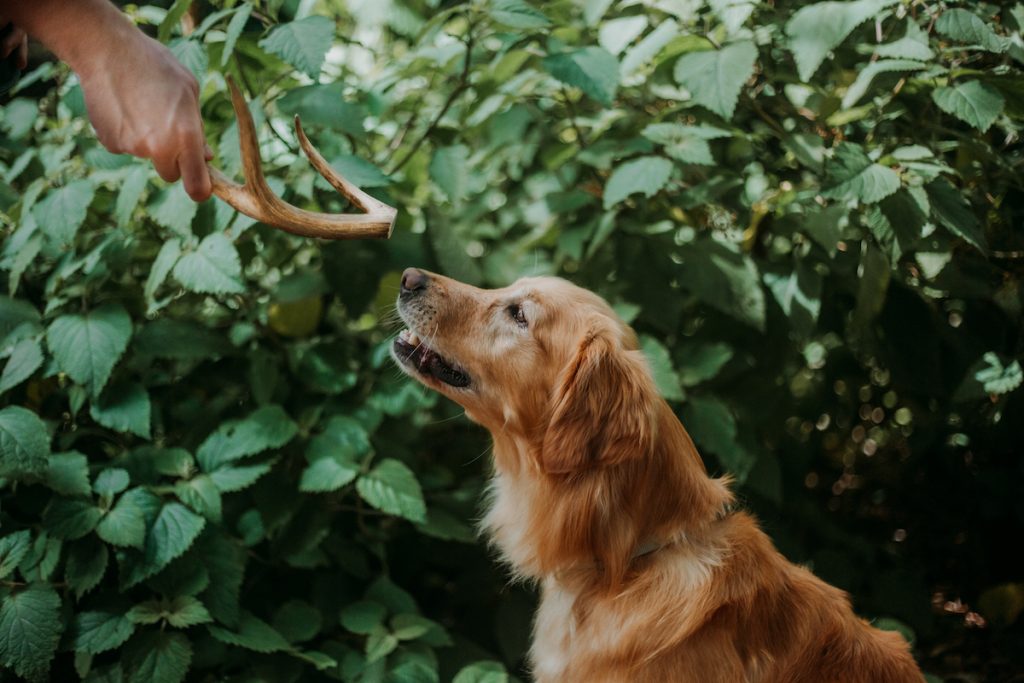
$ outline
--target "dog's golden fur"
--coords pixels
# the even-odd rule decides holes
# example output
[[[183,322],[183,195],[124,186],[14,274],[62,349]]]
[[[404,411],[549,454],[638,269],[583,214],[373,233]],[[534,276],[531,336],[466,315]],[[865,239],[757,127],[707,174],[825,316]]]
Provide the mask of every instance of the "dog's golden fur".
[[[687,432],[657,391],[633,331],[598,296],[556,278],[527,278],[501,290],[482,290],[416,270],[415,284],[400,295],[400,313],[414,334],[413,345],[424,344],[468,378],[468,387],[453,386],[407,359],[396,341],[396,356],[408,373],[462,405],[470,418],[488,428],[494,439],[494,476],[484,528],[517,575],[538,581],[543,591],[530,652],[534,675],[540,683],[664,682],[899,683],[924,680],[900,635],[875,629],[853,614],[847,595],[782,557],[749,514],[734,510],[727,480],[710,478]]]

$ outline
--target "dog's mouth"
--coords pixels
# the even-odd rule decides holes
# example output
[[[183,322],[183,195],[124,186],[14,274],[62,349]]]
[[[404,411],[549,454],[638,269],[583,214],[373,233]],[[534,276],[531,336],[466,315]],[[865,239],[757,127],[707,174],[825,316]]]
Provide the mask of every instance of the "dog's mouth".
[[[404,365],[414,370],[420,375],[435,379],[447,385],[458,388],[467,387],[470,383],[470,377],[453,362],[445,358],[429,347],[412,331],[406,329],[399,333],[392,346],[396,358]]]

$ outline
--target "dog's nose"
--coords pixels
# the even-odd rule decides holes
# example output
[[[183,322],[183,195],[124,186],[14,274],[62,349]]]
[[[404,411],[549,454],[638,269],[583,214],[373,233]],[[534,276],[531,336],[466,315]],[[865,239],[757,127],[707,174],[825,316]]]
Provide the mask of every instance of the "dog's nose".
[[[421,270],[414,268],[408,268],[402,273],[401,284],[401,295],[410,295],[426,289],[429,280],[429,276]]]

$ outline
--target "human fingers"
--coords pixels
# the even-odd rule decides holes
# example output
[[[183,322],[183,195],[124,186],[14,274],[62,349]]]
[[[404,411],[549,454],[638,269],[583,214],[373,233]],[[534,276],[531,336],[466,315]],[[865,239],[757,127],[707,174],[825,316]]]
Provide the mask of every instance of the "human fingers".
[[[180,172],[178,164],[178,154],[166,154],[164,155],[158,154],[151,157],[154,167],[158,174],[164,181],[171,182],[177,181],[180,177]]]
[[[204,145],[200,144],[187,144],[177,159],[178,166],[186,192],[194,201],[199,202],[205,201],[211,196],[212,186],[206,161]]]

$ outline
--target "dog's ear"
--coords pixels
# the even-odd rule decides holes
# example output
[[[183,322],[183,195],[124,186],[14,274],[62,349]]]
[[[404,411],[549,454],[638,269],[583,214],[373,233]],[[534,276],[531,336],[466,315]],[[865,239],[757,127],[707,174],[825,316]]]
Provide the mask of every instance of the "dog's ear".
[[[609,330],[590,333],[581,344],[574,358],[565,369],[553,394],[551,414],[542,445],[541,463],[545,471],[552,473],[568,473],[598,466],[615,465],[644,455],[651,450],[654,440],[656,402],[658,394],[641,350],[626,350]]]

